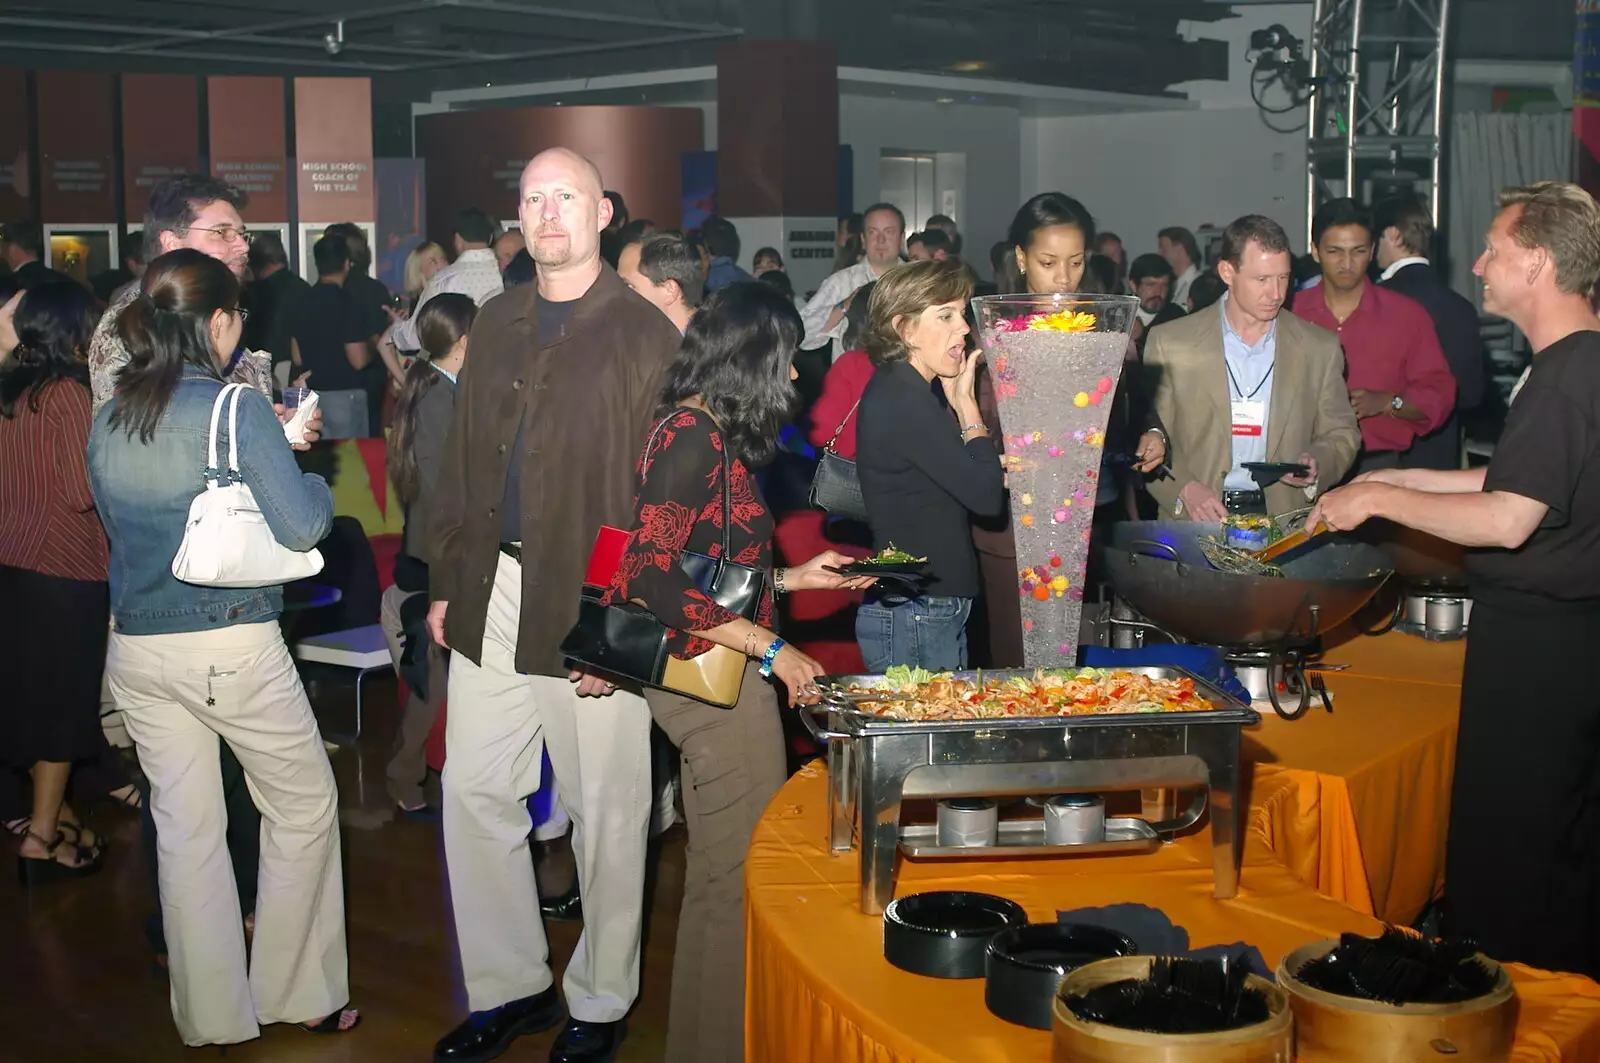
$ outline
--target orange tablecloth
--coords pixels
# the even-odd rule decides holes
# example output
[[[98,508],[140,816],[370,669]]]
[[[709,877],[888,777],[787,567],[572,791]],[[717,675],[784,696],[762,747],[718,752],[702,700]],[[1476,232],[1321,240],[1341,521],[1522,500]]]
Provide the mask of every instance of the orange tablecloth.
[[[1247,800],[1251,823],[1279,860],[1305,884],[1362,912],[1393,922],[1409,923],[1441,889],[1464,643],[1430,643],[1414,636],[1392,633],[1376,638],[1359,637],[1327,652],[1327,663],[1349,663],[1349,670],[1325,674],[1335,709],[1331,715],[1317,708],[1295,722],[1264,712],[1262,726],[1246,731],[1242,754],[1255,767]]]
[[[746,1002],[746,1059],[766,1063],[1007,1063],[1050,1059],[1049,1034],[1011,1025],[992,1016],[983,1005],[983,980],[953,981],[919,977],[893,968],[882,958],[881,919],[859,913],[856,854],[833,855],[827,848],[825,774],[819,761],[796,775],[776,796],[754,835],[747,865],[748,984]],[[1255,829],[1247,831],[1240,895],[1231,901],[1214,901],[1206,835],[1194,835],[1150,855],[1062,860],[902,861],[895,895],[956,887],[992,892],[1022,903],[1033,920],[1054,920],[1056,910],[1132,901],[1160,907],[1200,945],[1246,941],[1258,947],[1271,965],[1295,947],[1348,930],[1374,932],[1378,922],[1306,887],[1279,863]],[[1511,967],[1521,1001],[1514,1061],[1600,1060],[1600,986],[1586,979]]]

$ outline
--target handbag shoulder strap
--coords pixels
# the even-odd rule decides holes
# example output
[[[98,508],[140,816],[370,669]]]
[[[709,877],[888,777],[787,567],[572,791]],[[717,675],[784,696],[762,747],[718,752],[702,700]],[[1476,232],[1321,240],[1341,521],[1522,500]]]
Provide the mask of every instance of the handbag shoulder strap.
[[[716,425],[713,418],[713,426],[722,444],[719,451],[722,476],[722,500],[723,517],[721,533],[721,554],[717,561],[719,575],[731,551],[731,465],[728,458],[726,434]],[[681,406],[674,409],[656,425],[648,439],[641,460],[640,482],[647,480],[650,461],[650,453],[662,428],[682,411],[687,410],[698,415],[711,416],[703,411],[688,407]]]
[[[663,428],[673,419],[677,416],[678,412],[687,407],[677,407],[671,411],[656,424],[649,435],[641,457],[640,468],[640,483],[647,481],[651,459],[650,455]]]
[[[859,396],[846,414],[824,446],[824,450],[831,451],[839,436],[840,436],[859,406],[861,400]]]
[[[240,475],[238,452],[238,434],[237,430],[238,408],[242,395],[246,389],[242,384],[230,385],[235,389],[230,401],[229,412],[229,471],[233,478],[237,479]]]
[[[216,486],[220,486],[222,470],[218,463],[218,435],[222,410],[231,393],[242,385],[234,384],[226,384],[219,391],[214,402],[209,424],[207,460],[205,475],[208,486],[212,485],[214,480]]]

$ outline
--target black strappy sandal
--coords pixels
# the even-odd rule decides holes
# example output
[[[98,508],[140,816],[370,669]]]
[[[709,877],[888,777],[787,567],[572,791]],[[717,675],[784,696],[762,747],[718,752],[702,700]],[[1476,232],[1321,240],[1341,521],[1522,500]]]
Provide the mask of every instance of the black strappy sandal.
[[[18,853],[18,879],[26,888],[59,879],[71,879],[87,877],[100,869],[101,852],[97,849],[90,849],[67,841],[64,833],[58,830],[54,841],[48,841],[29,830],[25,835],[46,847],[46,855],[42,857],[29,857]],[[56,859],[56,853],[64,843],[76,850],[78,863],[72,865],[64,864]]]
[[[58,829],[66,835],[66,842],[76,847],[80,850],[92,854],[93,859],[98,860],[103,854],[105,850],[105,839],[96,834],[92,843],[85,845],[82,841],[83,834],[91,830],[82,826],[75,821],[63,818],[58,820]]]

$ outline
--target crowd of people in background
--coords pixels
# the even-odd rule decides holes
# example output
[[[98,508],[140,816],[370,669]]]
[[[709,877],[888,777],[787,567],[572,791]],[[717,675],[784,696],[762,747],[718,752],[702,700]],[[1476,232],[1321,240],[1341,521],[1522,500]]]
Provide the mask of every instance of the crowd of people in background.
[[[347,987],[336,791],[316,723],[277,626],[282,588],[224,591],[183,585],[168,570],[205,462],[206,421],[225,382],[246,384],[237,430],[244,471],[279,542],[300,551],[324,541],[333,519],[328,485],[297,467],[272,400],[293,382],[319,393],[321,440],[388,436],[389,472],[405,516],[404,546],[380,614],[406,698],[387,782],[398,813],[426,814],[424,742],[448,694],[450,713],[441,819],[469,1017],[435,1046],[439,1063],[490,1060],[520,1035],[564,1023],[550,1058],[558,1063],[611,1059],[637,992],[654,723],[679,747],[690,842],[666,1058],[704,1063],[742,1059],[742,864],[754,820],[785,777],[777,679],[790,700],[825,667],[781,635],[782,594],[830,594],[867,670],[1021,665],[1021,628],[995,387],[971,337],[970,298],[995,293],[1132,295],[1139,305],[1110,420],[1095,520],[1283,511],[1368,470],[1461,467],[1460,419],[1485,393],[1475,311],[1433,271],[1431,213],[1416,199],[1327,203],[1313,220],[1308,277],[1279,225],[1254,214],[1231,223],[1208,260],[1188,228],[1162,228],[1138,255],[1075,198],[1052,190],[1026,200],[979,275],[950,216],[916,219],[886,201],[838,220],[835,268],[813,291],[796,290],[778,247],[745,256],[736,224],[715,214],[689,233],[632,217],[589,160],[557,148],[530,161],[520,180],[520,231],[503,231],[487,210],[464,204],[448,238],[410,251],[400,292],[376,280],[366,230],[352,222],[329,226],[310,250],[316,281],[302,280],[276,234],[247,232],[242,192],[210,177],[178,176],[153,190],[141,248],[90,290],[46,268],[37,224],[8,223],[0,246],[0,535],[0,639],[36,664],[29,696],[7,702],[5,764],[32,779],[26,815],[7,817],[32,880],[92,872],[102,847],[66,795],[70,765],[102,756],[100,661],[140,756],[149,854],[163,910],[151,943],[167,959],[178,1031],[187,1045],[237,1042],[280,1020],[330,1034],[356,1025]],[[597,528],[629,531],[610,598],[645,602],[673,631],[676,657],[727,647],[748,658],[740,701],[729,711],[570,667],[556,651],[573,618]],[[543,931],[525,801],[552,767],[572,829],[570,848],[588,922],[557,994]],[[712,603],[676,564],[683,551],[714,552],[728,535],[734,561],[765,573],[770,585],[751,617]],[[856,462],[866,519],[833,521],[793,500],[817,448]],[[833,570],[892,543],[928,561],[928,582],[911,598]],[[1306,468],[1263,490],[1240,471],[1252,460],[1296,461]],[[228,819],[261,824],[259,853],[241,858]],[[1227,364],[1229,401],[1220,406],[1199,373]]]

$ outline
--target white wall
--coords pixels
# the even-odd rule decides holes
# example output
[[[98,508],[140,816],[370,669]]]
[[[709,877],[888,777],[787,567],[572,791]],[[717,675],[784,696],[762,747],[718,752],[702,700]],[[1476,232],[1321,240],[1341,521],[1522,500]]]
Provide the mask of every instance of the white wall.
[[[986,274],[987,247],[1002,238],[1021,199],[1021,123],[1016,109],[966,104],[948,104],[862,95],[840,94],[840,143],[851,146],[854,154],[854,207],[858,211],[881,198],[879,160],[884,149],[920,154],[965,153],[965,203],[959,206],[956,219],[964,241],[964,255]]]
[[[1084,201],[1102,229],[1118,232],[1132,255],[1155,250],[1157,230],[1170,225],[1224,225],[1246,213],[1263,213],[1283,224],[1296,247],[1302,241],[1305,224],[1306,132],[1280,133],[1268,128],[1251,98],[1245,52],[1250,31],[1279,23],[1304,40],[1309,32],[1309,4],[1241,6],[1241,16],[1219,23],[1181,23],[1180,30],[1188,39],[1215,38],[1229,43],[1229,81],[1193,81],[1169,87],[1184,92],[1199,109],[1022,120],[1023,194],[1061,190]],[[1304,111],[1270,119],[1277,126],[1293,129],[1304,125]]]
[[[1168,226],[1224,225],[1246,213],[1265,213],[1284,226],[1297,246],[1304,228],[1305,135],[1285,136],[1266,129],[1254,108],[1023,120],[1023,137],[1031,146],[1032,172],[1024,176],[1026,195],[1058,189],[1082,200],[1102,228],[1119,233],[1131,255],[1155,250],[1157,231]]]

